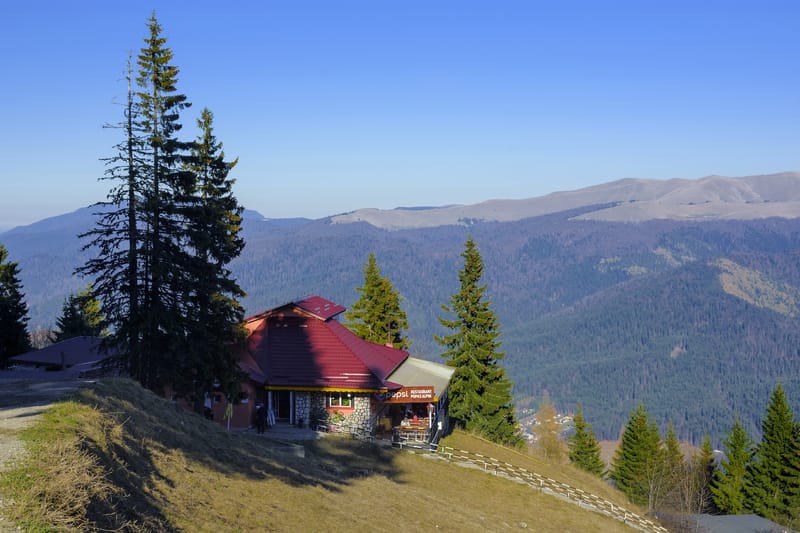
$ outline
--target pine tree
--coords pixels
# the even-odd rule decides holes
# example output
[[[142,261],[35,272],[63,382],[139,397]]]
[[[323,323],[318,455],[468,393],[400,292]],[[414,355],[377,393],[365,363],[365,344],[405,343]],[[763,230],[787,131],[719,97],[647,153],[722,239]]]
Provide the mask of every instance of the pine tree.
[[[498,321],[490,306],[490,301],[484,299],[486,285],[480,285],[484,265],[473,239],[469,236],[462,254],[464,265],[459,274],[461,287],[459,292],[451,296],[449,305],[442,305],[442,310],[456,317],[452,319],[439,318],[440,323],[453,333],[435,339],[447,349],[443,355],[449,365],[456,369],[449,387],[449,413],[456,424],[468,430],[477,432],[496,442],[517,445],[521,443],[511,395],[512,386],[499,362],[506,355],[498,351],[500,346]]]
[[[388,277],[382,276],[374,254],[370,253],[364,269],[364,285],[355,289],[362,294],[345,315],[348,321],[345,325],[359,337],[368,341],[379,344],[391,343],[393,347],[405,350],[409,348],[410,342],[403,332],[409,328],[406,314],[401,307],[401,298],[399,292],[395,290]]]
[[[697,479],[698,492],[696,496],[696,506],[692,511],[696,513],[705,513],[714,510],[713,499],[710,490],[715,468],[715,461],[714,454],[708,434],[705,434],[699,452],[692,458],[693,470]]]
[[[583,417],[581,405],[578,403],[577,412],[574,419],[575,432],[569,438],[569,459],[575,466],[598,476],[602,476],[605,472],[606,466],[601,457],[600,445],[593,432],[591,425],[586,422]]]
[[[139,108],[135,101],[131,58],[128,58],[126,73],[127,89],[123,120],[118,124],[104,126],[124,131],[123,139],[115,146],[117,154],[105,159],[106,169],[101,179],[113,182],[106,201],[96,204],[97,209],[95,227],[79,236],[83,239],[91,239],[82,249],[94,251],[92,258],[75,270],[78,275],[91,278],[94,294],[103,304],[105,325],[114,332],[104,340],[104,348],[115,354],[114,364],[135,378],[143,376],[149,359],[142,351],[141,344],[146,323],[141,312],[146,270],[144,264],[146,249],[142,238],[144,193],[148,172],[145,137],[139,125]]]
[[[184,246],[184,233],[185,220],[181,219],[178,197],[194,178],[184,165],[191,143],[180,142],[175,135],[181,130],[180,112],[190,106],[185,95],[177,93],[178,68],[172,64],[173,54],[162,34],[162,28],[153,14],[147,23],[149,34],[137,58],[139,69],[136,81],[139,89],[136,93],[140,127],[143,133],[148,167],[145,179],[141,180],[143,195],[142,218],[144,223],[141,230],[144,247],[144,267],[146,274],[142,304],[144,327],[142,333],[142,354],[146,357],[139,380],[148,388],[156,388],[175,379],[180,371],[176,366],[185,342],[185,297],[191,289],[191,281],[188,275],[191,261]]]
[[[186,243],[194,253],[189,273],[192,288],[187,300],[187,341],[183,355],[183,368],[178,369],[175,387],[182,392],[192,392],[199,400],[217,381],[226,393],[234,393],[242,378],[234,348],[243,337],[242,325],[243,310],[237,299],[245,295],[226,266],[244,249],[244,240],[240,237],[242,208],[232,193],[234,180],[228,176],[238,160],[227,162],[221,144],[213,134],[213,114],[207,109],[203,109],[197,123],[200,133],[194,145],[187,167],[192,173],[193,179],[180,197],[186,224]]]
[[[745,481],[746,504],[747,509],[766,518],[778,521],[784,521],[795,512],[800,491],[800,444],[797,425],[784,393],[783,387],[779,384],[772,393],[765,418],[762,422],[762,440],[756,447],[753,461],[750,465]]]
[[[677,483],[684,470],[685,458],[680,448],[680,443],[671,420],[668,426],[668,431],[663,443],[664,454],[663,455],[664,461],[663,465],[664,469],[664,480],[665,486],[663,491],[667,494],[676,488]]]
[[[8,252],[4,246],[0,244],[0,367],[6,365],[8,358],[27,352],[31,349],[27,327],[28,317],[28,312],[22,291],[22,286],[19,276],[20,272],[17,263],[8,261]]]
[[[649,510],[654,509],[662,496],[659,490],[662,486],[664,470],[664,458],[657,426],[651,421],[644,405],[640,403],[631,414],[624,430],[620,445],[616,451],[609,477],[615,481],[617,487],[635,503],[644,506]]]
[[[101,299],[111,335],[105,347],[115,348],[120,366],[146,387],[159,390],[164,384],[185,392],[207,388],[213,380],[229,385],[238,380],[238,369],[230,348],[241,332],[242,309],[235,299],[243,294],[226,266],[242,251],[243,241],[239,236],[241,209],[231,192],[233,181],[227,175],[236,162],[225,162],[221,144],[214,138],[211,112],[204,109],[198,122],[201,132],[197,142],[184,142],[176,137],[181,128],[180,113],[190,105],[184,95],[176,93],[178,69],[172,63],[173,55],[163,36],[161,27],[154,15],[147,21],[148,35],[137,57],[136,91],[132,86],[133,75],[130,63],[128,69],[128,96],[124,120],[117,126],[124,131],[124,140],[116,146],[117,155],[107,160],[106,178],[115,182],[94,229],[82,236],[93,238],[87,246],[97,253],[77,273],[93,278],[95,293]]]
[[[746,431],[739,421],[737,416],[732,427],[727,433],[723,441],[726,451],[725,457],[715,471],[711,482],[710,489],[714,504],[723,512],[730,514],[741,514],[746,512],[744,485],[748,470],[753,460],[753,444]]]
[[[106,333],[103,326],[104,320],[100,310],[100,302],[94,296],[91,286],[88,286],[85,291],[69,297],[63,304],[61,316],[57,318],[57,331],[55,337],[56,342],[79,336],[102,336]]]

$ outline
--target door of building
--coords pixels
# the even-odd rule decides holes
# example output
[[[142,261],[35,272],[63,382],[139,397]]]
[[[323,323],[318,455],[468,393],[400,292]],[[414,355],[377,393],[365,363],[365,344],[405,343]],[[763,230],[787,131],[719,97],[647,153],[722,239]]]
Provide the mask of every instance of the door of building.
[[[276,391],[277,406],[275,410],[276,414],[278,420],[284,420],[288,421],[290,419],[291,407],[291,391]]]

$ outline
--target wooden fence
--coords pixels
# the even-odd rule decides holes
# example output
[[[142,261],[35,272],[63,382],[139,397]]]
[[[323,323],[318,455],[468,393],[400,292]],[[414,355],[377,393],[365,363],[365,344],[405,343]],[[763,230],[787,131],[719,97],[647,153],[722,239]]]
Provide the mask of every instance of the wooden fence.
[[[657,533],[668,533],[667,529],[649,519],[632,512],[603,498],[547,477],[485,455],[440,445],[415,445],[400,442],[394,444],[402,449],[422,454],[432,454],[439,458],[456,464],[478,468],[488,473],[525,483],[535,489],[564,499],[581,507],[604,514],[642,531]]]
[[[670,533],[667,529],[651,520],[603,498],[542,475],[497,459],[477,453],[436,444],[399,439],[391,441],[391,445],[397,448],[419,454],[428,455],[451,462],[457,465],[478,468],[488,473],[524,483],[541,492],[556,496],[586,509],[601,513],[641,531],[652,533]],[[365,428],[343,425],[326,430],[348,433],[356,439],[373,441],[378,440]]]

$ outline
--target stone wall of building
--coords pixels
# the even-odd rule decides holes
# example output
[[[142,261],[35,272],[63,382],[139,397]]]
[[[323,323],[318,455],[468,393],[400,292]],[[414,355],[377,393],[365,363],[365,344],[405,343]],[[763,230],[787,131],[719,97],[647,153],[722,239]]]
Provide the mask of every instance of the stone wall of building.
[[[294,421],[297,426],[308,427],[310,423],[312,410],[312,393],[297,391],[294,394],[294,406],[295,412]]]
[[[353,394],[353,409],[348,411],[345,417],[340,423],[345,426],[358,427],[367,430],[371,430],[371,413],[370,408],[371,404],[369,394]],[[307,404],[302,404],[308,406],[307,416],[304,416],[304,423],[315,429],[320,425],[324,425],[330,422],[332,409],[330,412],[327,407],[327,394],[319,392],[308,393],[308,400]],[[296,399],[296,409],[300,407],[300,402]],[[302,393],[295,393],[298,396]],[[298,411],[298,416],[302,416]]]
[[[317,426],[327,423],[328,419],[328,414],[326,408],[326,402],[327,394],[320,392],[309,393],[310,397],[310,412],[309,419],[311,429],[317,429]]]
[[[349,426],[358,427],[368,431],[371,430],[370,423],[371,419],[370,406],[370,399],[369,395],[353,395],[353,402],[354,408],[351,414],[345,418],[344,424]]]

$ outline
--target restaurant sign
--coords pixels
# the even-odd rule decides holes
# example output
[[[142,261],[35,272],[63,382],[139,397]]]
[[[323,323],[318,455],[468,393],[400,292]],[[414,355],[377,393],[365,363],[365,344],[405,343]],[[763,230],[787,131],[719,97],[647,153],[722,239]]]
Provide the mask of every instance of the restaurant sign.
[[[411,386],[409,387],[403,387],[397,390],[384,393],[375,393],[375,400],[386,403],[406,403],[429,402],[434,401],[435,397],[434,386]]]

